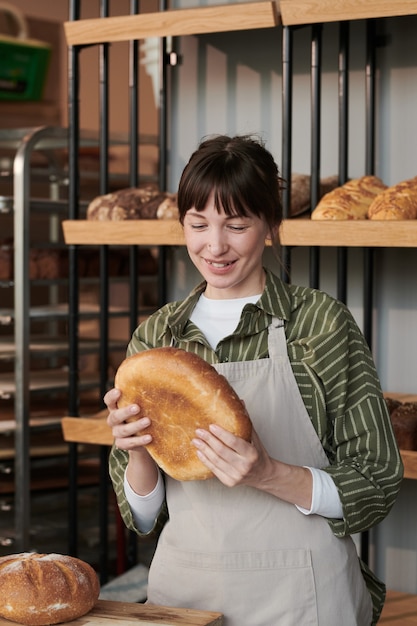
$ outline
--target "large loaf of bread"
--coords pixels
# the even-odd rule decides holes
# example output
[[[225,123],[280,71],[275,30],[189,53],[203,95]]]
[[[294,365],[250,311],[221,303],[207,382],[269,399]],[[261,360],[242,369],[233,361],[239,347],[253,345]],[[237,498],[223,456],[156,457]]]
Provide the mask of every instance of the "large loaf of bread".
[[[400,182],[388,188],[375,198],[368,210],[368,218],[372,220],[404,220],[417,219],[417,177]]]
[[[363,176],[363,177],[351,180],[331,191],[322,198],[310,216],[312,220],[351,220],[366,219],[368,214],[369,207],[377,196],[383,192],[387,187],[380,178],[373,176]]]
[[[0,558],[0,616],[9,620],[30,626],[43,626],[70,621],[82,616],[92,609],[98,598],[100,589],[97,575],[92,567],[80,559],[60,554],[19,553],[6,556]]]
[[[251,440],[252,424],[243,404],[225,377],[221,376],[216,369],[197,355],[181,349],[167,347],[147,350],[126,358],[119,367],[115,377],[115,386],[123,393],[118,403],[119,407],[137,403],[141,409],[139,416],[148,416],[152,423],[145,432],[149,432],[153,438],[147,449],[157,464],[169,475],[178,480],[204,480],[213,476],[212,472],[201,462],[191,441],[195,436],[195,429],[200,428],[208,430],[210,424],[215,423],[245,440]]]

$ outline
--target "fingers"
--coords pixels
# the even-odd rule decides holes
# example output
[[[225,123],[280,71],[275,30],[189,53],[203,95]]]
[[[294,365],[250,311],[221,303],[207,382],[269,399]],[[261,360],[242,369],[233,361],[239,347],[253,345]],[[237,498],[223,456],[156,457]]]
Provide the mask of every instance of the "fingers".
[[[120,398],[121,394],[120,390],[113,388],[106,393],[103,399],[103,400],[110,411],[111,410],[117,408],[117,402]]]
[[[118,448],[126,450],[134,450],[144,446],[151,442],[152,438],[150,434],[141,432],[149,427],[151,420],[146,416],[140,416],[140,407],[136,404],[134,404],[119,408],[117,403],[121,394],[118,389],[112,389],[106,393],[103,399],[109,410],[107,418],[107,424],[111,428],[115,443]]]
[[[233,486],[244,481],[246,476],[250,473],[257,460],[258,453],[255,447],[251,444],[216,425],[211,425],[209,431],[201,429],[196,429],[196,437],[191,441],[197,450],[197,454],[201,461],[227,486]]]

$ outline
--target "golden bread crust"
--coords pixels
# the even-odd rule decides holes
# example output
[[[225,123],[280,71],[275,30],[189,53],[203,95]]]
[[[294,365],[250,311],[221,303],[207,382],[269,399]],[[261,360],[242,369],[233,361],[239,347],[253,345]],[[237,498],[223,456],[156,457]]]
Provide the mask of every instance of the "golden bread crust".
[[[59,554],[18,553],[0,557],[0,616],[12,621],[31,626],[45,626],[70,621],[82,616],[91,610],[98,599],[100,587],[96,573],[90,565],[77,558]]]
[[[368,218],[372,220],[404,220],[417,219],[417,176],[412,179],[408,179],[389,187],[379,196],[375,199],[369,208],[368,213]]]
[[[217,372],[214,367],[195,354],[181,349],[167,347],[148,350],[133,355],[124,360],[119,367],[115,379],[115,386],[123,393],[118,403],[119,407],[135,403],[141,407],[141,415],[150,417],[152,423],[145,432],[151,433],[154,440],[146,447],[154,460],[168,475],[179,480],[203,480],[214,476],[198,458],[195,449],[190,440],[195,437],[196,428],[208,429],[209,424],[216,423],[245,440],[250,441],[252,429],[251,422],[244,405],[226,379]]]
[[[368,214],[368,210],[371,204],[377,196],[383,192],[387,187],[380,178],[373,176],[364,176],[360,178],[353,179],[331,191],[322,198],[310,216],[312,220],[351,220],[366,219]]]

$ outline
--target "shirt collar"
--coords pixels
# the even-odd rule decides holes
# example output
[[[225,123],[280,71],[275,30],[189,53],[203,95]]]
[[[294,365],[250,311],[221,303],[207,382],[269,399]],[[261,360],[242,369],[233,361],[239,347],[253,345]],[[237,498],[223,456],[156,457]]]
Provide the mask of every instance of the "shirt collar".
[[[255,306],[266,314],[286,320],[290,319],[290,293],[287,285],[279,278],[266,268],[266,279],[265,288],[258,302],[254,305],[245,305],[248,306]],[[194,288],[190,294],[181,302],[174,309],[167,319],[167,325],[170,329],[174,339],[179,340],[184,335],[184,331],[193,310],[200,296],[204,291],[206,287],[206,282],[204,281]]]

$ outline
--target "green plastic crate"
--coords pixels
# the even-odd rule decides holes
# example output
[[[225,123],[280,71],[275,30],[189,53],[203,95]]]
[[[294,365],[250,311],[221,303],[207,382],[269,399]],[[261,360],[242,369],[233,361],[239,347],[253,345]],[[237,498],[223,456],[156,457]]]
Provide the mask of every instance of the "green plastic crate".
[[[18,39],[4,35],[0,35],[0,100],[27,101],[37,101],[41,99],[47,74],[51,53],[51,46],[46,43],[30,39]]]

